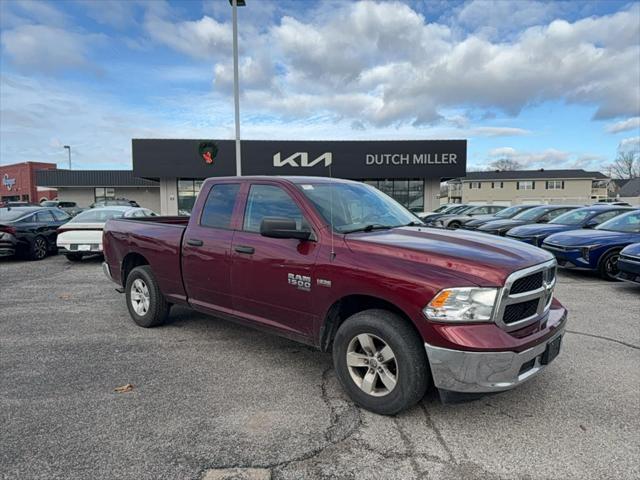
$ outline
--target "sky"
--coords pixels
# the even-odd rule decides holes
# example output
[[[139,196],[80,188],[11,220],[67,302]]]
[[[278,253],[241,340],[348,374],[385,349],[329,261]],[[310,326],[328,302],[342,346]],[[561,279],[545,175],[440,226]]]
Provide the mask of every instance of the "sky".
[[[640,3],[610,0],[602,2],[490,1],[366,1],[246,0],[247,6],[238,9],[240,57],[241,133],[244,139],[348,139],[359,140],[408,139],[468,139],[468,169],[486,169],[497,159],[513,159],[526,168],[581,168],[604,171],[619,152],[640,150]],[[67,154],[62,145],[71,145],[73,169],[131,169],[131,138],[234,139],[233,80],[231,10],[228,0],[128,0],[62,0],[56,1],[0,0],[0,164],[41,160],[67,167]]]

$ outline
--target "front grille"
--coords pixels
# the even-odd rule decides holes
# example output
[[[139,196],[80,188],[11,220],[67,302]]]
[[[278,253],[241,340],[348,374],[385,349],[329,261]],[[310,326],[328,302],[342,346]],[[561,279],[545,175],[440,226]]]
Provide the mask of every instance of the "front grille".
[[[556,263],[554,259],[545,263],[514,272],[507,278],[499,298],[495,314],[495,321],[500,327],[509,332],[518,330],[542,318],[544,314],[550,307],[555,283],[556,269]]]
[[[517,294],[535,290],[541,287],[543,283],[543,272],[538,272],[533,274],[519,279],[514,282],[510,290],[510,294]]]
[[[507,325],[524,319],[532,316],[536,314],[539,302],[539,299],[536,299],[520,303],[508,305],[505,309],[503,317],[503,321]]]

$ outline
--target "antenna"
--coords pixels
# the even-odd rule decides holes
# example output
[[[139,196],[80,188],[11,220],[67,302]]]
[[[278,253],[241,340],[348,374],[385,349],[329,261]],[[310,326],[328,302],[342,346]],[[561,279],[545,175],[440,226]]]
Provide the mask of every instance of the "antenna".
[[[334,248],[334,240],[333,207],[333,186],[332,167],[329,163],[329,175],[331,180],[330,184],[330,225],[331,245],[330,260],[332,261],[336,256]]]

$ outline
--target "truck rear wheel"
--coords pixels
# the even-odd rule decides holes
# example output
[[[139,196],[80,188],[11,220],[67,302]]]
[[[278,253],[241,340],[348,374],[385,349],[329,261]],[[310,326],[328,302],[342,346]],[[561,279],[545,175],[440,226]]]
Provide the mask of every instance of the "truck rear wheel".
[[[170,307],[160,290],[151,269],[148,265],[135,267],[127,277],[125,290],[126,294],[127,307],[132,318],[137,325],[147,328],[162,325],[166,320]]]
[[[416,331],[403,319],[394,313],[384,310],[373,309],[357,313],[344,321],[337,331],[333,345],[333,360],[338,379],[354,402],[369,410],[379,414],[392,415],[415,404],[423,397],[430,382],[430,376],[426,354],[423,343]]]

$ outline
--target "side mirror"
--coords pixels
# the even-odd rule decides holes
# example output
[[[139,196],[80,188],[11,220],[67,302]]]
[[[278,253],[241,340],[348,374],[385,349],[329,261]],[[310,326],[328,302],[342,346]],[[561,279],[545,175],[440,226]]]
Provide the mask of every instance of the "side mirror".
[[[547,223],[549,222],[549,218],[547,217],[543,217],[539,219],[537,223]]]
[[[260,226],[260,234],[263,236],[273,238],[308,240],[311,235],[311,231],[307,230],[298,230],[296,226],[296,221],[290,218],[270,217],[264,217]]]

